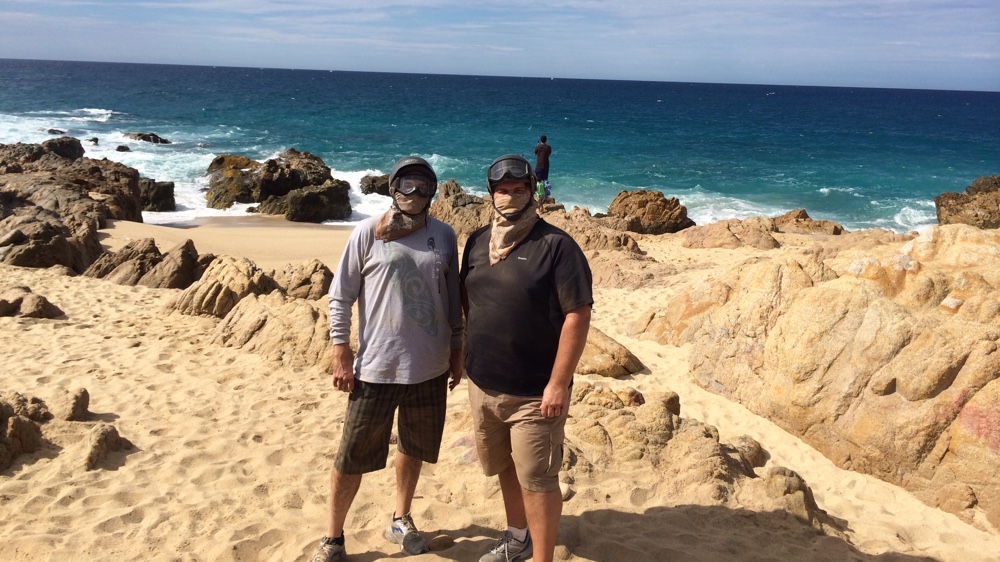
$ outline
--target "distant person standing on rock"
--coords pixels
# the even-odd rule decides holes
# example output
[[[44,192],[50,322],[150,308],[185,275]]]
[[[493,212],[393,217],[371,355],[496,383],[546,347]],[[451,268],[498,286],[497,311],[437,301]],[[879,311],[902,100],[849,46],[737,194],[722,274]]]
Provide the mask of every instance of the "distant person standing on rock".
[[[536,157],[536,163],[534,171],[536,181],[548,183],[549,165],[549,161],[552,149],[547,143],[547,136],[541,135],[534,149],[534,153]]]

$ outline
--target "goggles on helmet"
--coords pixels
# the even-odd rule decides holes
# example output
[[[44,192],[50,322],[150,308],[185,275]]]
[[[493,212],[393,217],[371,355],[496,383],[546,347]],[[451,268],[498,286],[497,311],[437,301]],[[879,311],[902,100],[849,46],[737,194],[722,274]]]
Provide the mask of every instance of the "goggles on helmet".
[[[430,179],[422,175],[405,175],[396,179],[398,183],[394,190],[404,195],[411,195],[416,192],[423,197],[429,197],[433,191],[434,187]]]
[[[526,160],[516,155],[508,155],[498,159],[490,166],[487,176],[490,183],[498,182],[508,178],[519,180],[530,179],[532,172],[530,163]]]

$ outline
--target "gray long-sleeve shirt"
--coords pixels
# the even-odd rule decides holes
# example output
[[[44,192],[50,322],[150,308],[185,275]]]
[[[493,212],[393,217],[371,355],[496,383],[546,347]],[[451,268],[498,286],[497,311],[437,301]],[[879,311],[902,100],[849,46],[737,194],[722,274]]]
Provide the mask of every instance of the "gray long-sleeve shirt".
[[[417,384],[445,373],[449,368],[450,349],[463,346],[464,328],[459,290],[457,241],[453,228],[438,220],[428,216],[427,227],[390,242],[376,240],[373,233],[378,216],[360,222],[352,233],[339,263],[329,292],[330,334],[334,344],[348,343],[351,325],[351,309],[354,302],[358,303],[358,322],[359,346],[354,365],[355,376],[364,382],[380,383]]]

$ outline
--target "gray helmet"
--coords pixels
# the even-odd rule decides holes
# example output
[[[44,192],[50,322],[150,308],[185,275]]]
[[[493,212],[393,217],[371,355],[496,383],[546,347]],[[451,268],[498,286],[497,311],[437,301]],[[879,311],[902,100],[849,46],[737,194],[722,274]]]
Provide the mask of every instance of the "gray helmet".
[[[421,157],[413,156],[409,156],[399,160],[393,167],[389,176],[390,194],[393,190],[393,184],[397,178],[401,176],[404,169],[413,168],[407,171],[416,172],[429,177],[432,181],[432,190],[429,196],[432,200],[437,190],[437,176],[430,164]]]

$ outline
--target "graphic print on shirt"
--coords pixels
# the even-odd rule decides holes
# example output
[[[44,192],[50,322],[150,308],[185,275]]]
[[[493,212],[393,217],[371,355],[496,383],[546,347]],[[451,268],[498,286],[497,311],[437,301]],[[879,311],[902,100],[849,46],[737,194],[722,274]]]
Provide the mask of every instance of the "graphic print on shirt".
[[[403,309],[408,316],[429,335],[433,336],[437,335],[438,329],[434,304],[431,298],[431,288],[420,271],[416,263],[410,255],[400,249],[397,245],[390,242],[384,245],[385,257],[391,281],[403,301]]]

